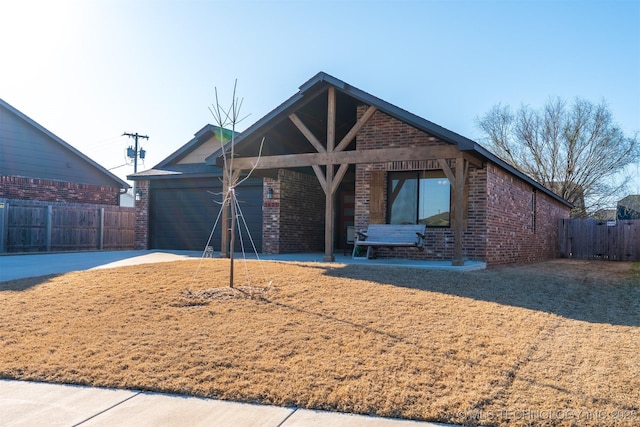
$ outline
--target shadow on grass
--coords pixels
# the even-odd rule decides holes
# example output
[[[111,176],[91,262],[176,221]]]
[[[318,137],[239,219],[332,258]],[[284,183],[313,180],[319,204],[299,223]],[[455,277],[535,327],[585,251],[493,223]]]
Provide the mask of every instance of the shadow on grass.
[[[533,264],[524,268],[509,268],[468,272],[440,271],[395,267],[346,265],[340,268],[328,269],[325,274],[334,277],[363,280],[394,286],[452,295],[555,314],[564,317],[585,322],[640,327],[640,280],[633,273],[625,275],[609,275],[595,271],[594,268],[581,274],[578,265],[578,270],[570,274],[559,271],[548,271]]]
[[[0,292],[7,291],[24,291],[29,289],[46,283],[52,279],[61,275],[62,274],[54,274],[52,275],[48,275],[36,277],[27,278],[11,280],[10,281],[0,282]]]

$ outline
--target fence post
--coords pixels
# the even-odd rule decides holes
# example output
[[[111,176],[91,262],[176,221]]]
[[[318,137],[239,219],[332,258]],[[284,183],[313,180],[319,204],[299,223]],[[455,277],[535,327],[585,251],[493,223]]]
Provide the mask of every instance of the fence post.
[[[46,208],[45,240],[46,252],[50,252],[52,244],[52,226],[53,206],[48,204]]]
[[[5,253],[6,249],[8,232],[8,217],[9,203],[2,199],[0,199],[0,253]]]
[[[100,207],[99,211],[98,240],[98,249],[103,251],[104,247],[104,227],[105,209]]]

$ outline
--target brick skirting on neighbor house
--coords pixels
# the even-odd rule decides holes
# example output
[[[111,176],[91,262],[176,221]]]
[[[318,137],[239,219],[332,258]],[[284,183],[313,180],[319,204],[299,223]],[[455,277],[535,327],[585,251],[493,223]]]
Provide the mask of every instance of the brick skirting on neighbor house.
[[[0,176],[0,198],[57,202],[80,203],[111,205],[119,206],[119,189],[114,187],[102,186],[44,179],[33,178],[14,176]]]

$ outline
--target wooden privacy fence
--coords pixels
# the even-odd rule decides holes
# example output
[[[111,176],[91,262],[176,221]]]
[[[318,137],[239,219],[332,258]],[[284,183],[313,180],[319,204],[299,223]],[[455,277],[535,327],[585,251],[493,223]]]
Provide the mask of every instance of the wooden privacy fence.
[[[67,251],[134,249],[134,228],[135,208],[104,205],[61,203],[0,199],[0,253]]]
[[[640,220],[629,220],[609,221],[590,219],[562,219],[559,225],[559,251],[561,257],[581,259],[590,259],[621,261],[640,261]]]

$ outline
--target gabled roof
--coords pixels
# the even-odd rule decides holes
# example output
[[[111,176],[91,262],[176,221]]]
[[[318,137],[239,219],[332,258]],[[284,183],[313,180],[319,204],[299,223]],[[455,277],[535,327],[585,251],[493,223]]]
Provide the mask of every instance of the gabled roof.
[[[337,110],[348,110],[343,106],[363,104],[373,106],[386,114],[455,146],[462,152],[466,152],[484,161],[489,161],[497,165],[553,198],[570,207],[571,203],[556,194],[487,150],[476,142],[374,96],[330,75],[321,71],[299,87],[299,91],[255,123],[235,138],[235,153],[240,156],[256,156],[255,148],[263,136],[277,125],[287,120],[289,115],[303,108],[307,108],[318,94],[324,92],[329,86],[333,86],[339,94],[337,102]],[[207,164],[215,165],[221,153],[215,153],[205,159]],[[282,147],[270,147],[278,154],[284,154],[276,151]],[[262,155],[270,155],[268,147]],[[350,119],[355,123],[355,117]]]
[[[121,179],[96,162],[91,159],[75,148],[30,118],[0,98],[0,108],[3,108],[23,121],[32,128],[43,134],[61,147],[79,158],[100,174],[113,181],[118,187],[127,189],[131,187],[127,182]]]
[[[181,162],[213,138],[219,139],[221,132],[223,139],[230,139],[231,135],[231,130],[208,124],[194,134],[194,138],[182,146],[151,169],[127,176],[127,178],[132,180],[143,179],[186,178],[196,178],[222,176],[222,169],[214,165],[209,165],[204,162],[204,158],[200,162],[190,163]],[[221,147],[213,150],[212,155],[221,154]]]

